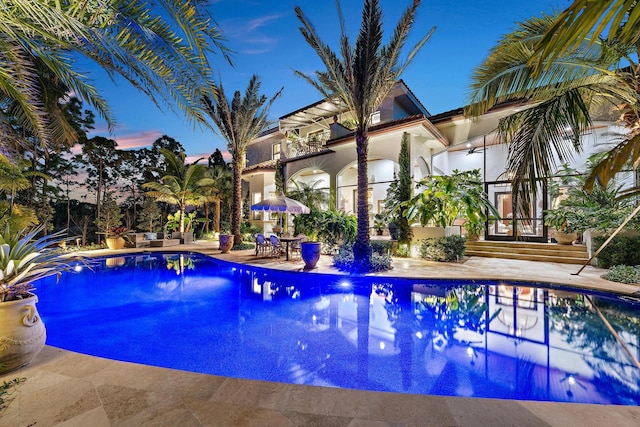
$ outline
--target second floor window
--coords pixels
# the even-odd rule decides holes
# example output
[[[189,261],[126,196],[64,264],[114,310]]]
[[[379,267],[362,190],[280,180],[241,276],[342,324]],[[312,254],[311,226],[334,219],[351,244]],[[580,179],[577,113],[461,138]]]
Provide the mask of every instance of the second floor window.
[[[281,148],[280,143],[277,143],[272,145],[272,158],[273,160],[277,160],[280,159],[280,150]]]
[[[380,115],[380,111],[375,111],[371,116],[371,124],[373,125],[379,123],[380,123],[381,118]]]

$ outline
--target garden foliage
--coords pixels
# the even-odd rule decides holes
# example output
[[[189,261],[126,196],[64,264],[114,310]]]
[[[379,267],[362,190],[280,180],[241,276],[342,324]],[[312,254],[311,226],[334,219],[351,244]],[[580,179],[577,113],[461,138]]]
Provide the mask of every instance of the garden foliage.
[[[440,238],[430,238],[422,240],[420,247],[420,256],[424,259],[432,261],[449,262],[454,262],[460,260],[464,256],[465,250],[465,238],[457,235],[453,235]]]

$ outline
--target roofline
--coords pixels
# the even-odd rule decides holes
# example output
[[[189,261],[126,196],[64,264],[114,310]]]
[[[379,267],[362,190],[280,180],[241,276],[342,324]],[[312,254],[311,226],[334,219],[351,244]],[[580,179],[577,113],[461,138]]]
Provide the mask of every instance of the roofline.
[[[426,113],[426,117],[430,119],[432,115],[429,111],[419,99],[411,89],[406,83],[404,79],[400,79],[397,83],[402,83],[418,106]]]
[[[429,130],[445,148],[450,144],[444,136],[424,114],[415,115],[369,127],[368,132],[371,135],[379,134],[378,133],[400,127],[406,127],[409,125],[421,123]],[[327,146],[335,145],[350,142],[350,140],[355,139],[355,132],[353,132],[347,135],[327,141]]]
[[[460,107],[434,115],[428,118],[435,124],[440,124],[449,120],[462,116],[466,118],[464,111],[468,106]],[[511,108],[515,106],[525,106],[531,104],[529,100],[523,99],[515,99],[513,100],[505,101],[499,104],[497,104],[484,113],[485,114],[492,113],[500,111]]]

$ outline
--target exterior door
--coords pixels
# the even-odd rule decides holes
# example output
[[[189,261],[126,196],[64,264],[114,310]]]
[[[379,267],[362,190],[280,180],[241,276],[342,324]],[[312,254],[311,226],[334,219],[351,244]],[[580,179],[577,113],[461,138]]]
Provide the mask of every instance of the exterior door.
[[[538,185],[537,197],[530,193],[531,203],[527,212],[518,212],[517,202],[511,192],[511,185],[509,181],[485,182],[485,190],[500,216],[489,219],[485,233],[485,240],[506,241],[519,241],[548,242],[547,228],[544,226],[543,211],[547,209],[548,200],[546,184],[542,181]]]

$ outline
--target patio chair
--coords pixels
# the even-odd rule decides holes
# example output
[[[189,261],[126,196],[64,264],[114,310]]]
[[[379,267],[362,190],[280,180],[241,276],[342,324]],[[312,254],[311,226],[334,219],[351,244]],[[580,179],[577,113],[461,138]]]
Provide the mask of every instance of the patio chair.
[[[284,250],[282,244],[277,236],[271,234],[270,238],[271,248],[271,254],[278,259]]]
[[[258,232],[255,236],[256,244],[256,248],[255,255],[257,256],[266,254],[270,249],[270,245],[269,241],[266,240],[263,234],[259,233]]]

